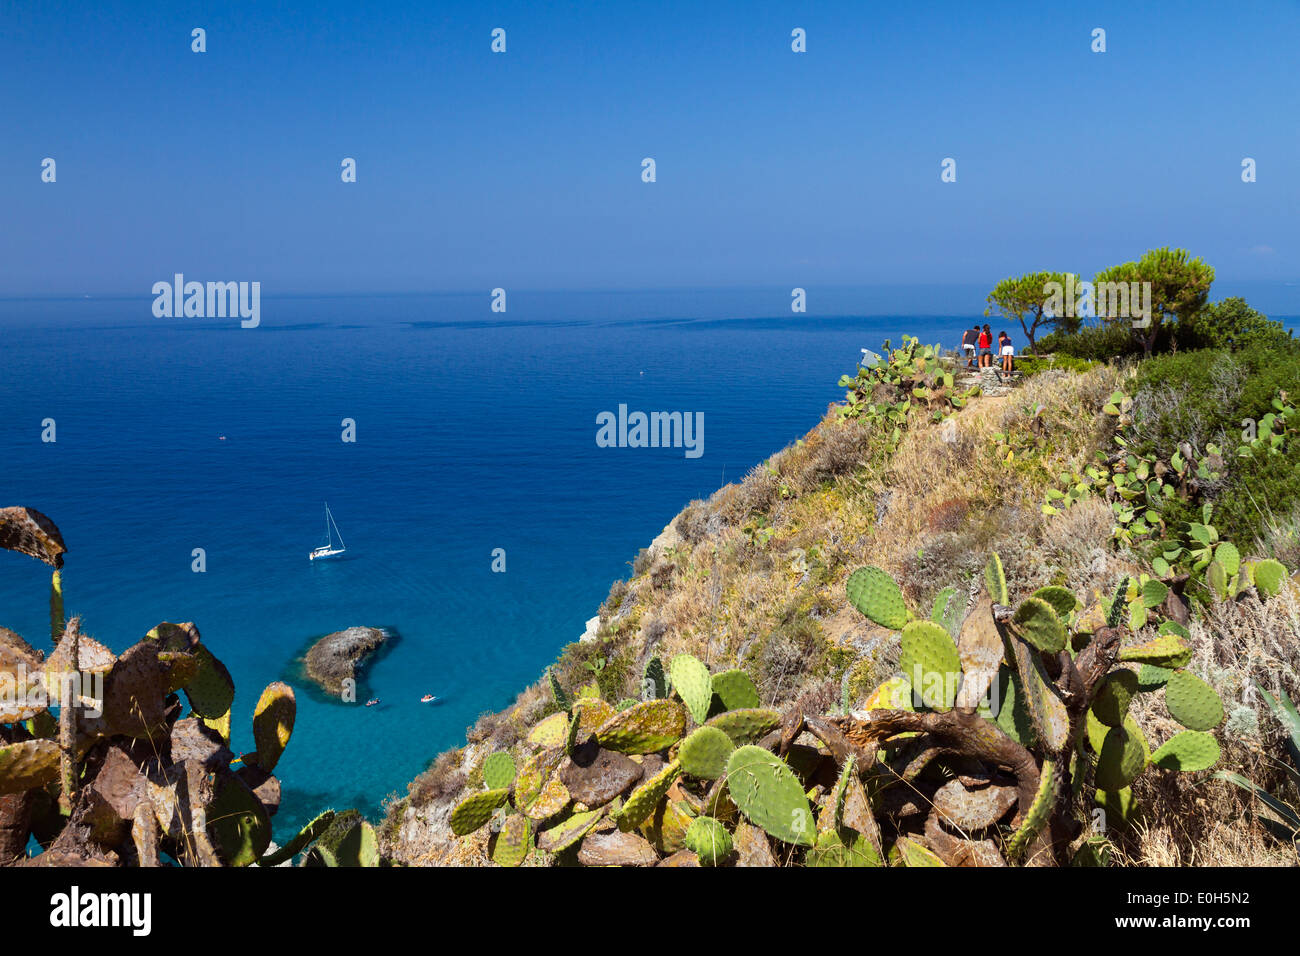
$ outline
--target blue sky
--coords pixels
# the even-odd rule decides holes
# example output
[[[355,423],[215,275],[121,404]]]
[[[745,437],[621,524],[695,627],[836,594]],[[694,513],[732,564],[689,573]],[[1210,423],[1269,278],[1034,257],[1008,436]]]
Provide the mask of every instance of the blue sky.
[[[1300,76],[1295,69],[1300,3],[1096,3],[429,3],[240,3],[7,3],[0,13],[0,294],[140,291],[180,270],[195,279],[261,280],[266,293],[507,288],[615,288],[902,283],[985,283],[1041,267],[1089,273],[1162,244],[1185,246],[1215,265],[1221,280],[1300,280]],[[358,183],[340,182],[342,157],[358,160]],[[190,29],[206,28],[208,53],[190,52]],[[807,30],[808,53],[790,52],[790,30]],[[957,183],[940,183],[942,158],[957,159]],[[507,53],[489,51],[492,28],[507,29]],[[1107,53],[1089,51],[1092,28],[1107,29]],[[40,161],[56,158],[58,182],[40,182]],[[1258,182],[1241,183],[1241,159],[1258,161]],[[658,182],[641,182],[641,159],[655,157]]]

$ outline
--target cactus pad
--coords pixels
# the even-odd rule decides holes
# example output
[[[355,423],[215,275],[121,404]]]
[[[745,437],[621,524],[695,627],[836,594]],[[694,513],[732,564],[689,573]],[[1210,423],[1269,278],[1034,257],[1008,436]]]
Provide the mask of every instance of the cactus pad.
[[[978,706],[989,690],[1004,656],[1004,642],[993,617],[991,600],[984,594],[961,626],[958,647],[962,676],[957,703],[963,706]]]
[[[806,856],[805,866],[811,867],[836,868],[853,867],[881,867],[883,863],[874,846],[862,834],[849,830],[832,828],[819,831],[815,846],[810,848]]]
[[[263,804],[241,779],[226,771],[221,774],[215,784],[215,793],[206,810],[208,832],[221,858],[230,866],[247,866],[256,862],[265,852],[270,842],[271,828],[269,816]]]
[[[1108,727],[1121,727],[1126,717],[1132,700],[1138,692],[1140,683],[1138,675],[1126,668],[1121,667],[1112,671],[1107,675],[1092,704],[1092,710],[1098,721]]]
[[[1169,669],[1177,669],[1185,666],[1191,661],[1192,651],[1176,634],[1168,633],[1144,643],[1121,648],[1118,658],[1119,662],[1136,662]]]
[[[1003,666],[999,671],[999,686],[1001,690],[1001,699],[995,722],[1010,738],[1025,746],[1030,746],[1034,741],[1036,736],[1019,676],[1010,668]]]
[[[60,751],[58,745],[51,740],[38,739],[0,746],[0,794],[17,793],[43,786],[59,777]]]
[[[1170,669],[1159,667],[1149,664],[1143,664],[1138,674],[1138,689],[1143,692],[1152,692],[1165,685],[1174,671]]]
[[[268,773],[272,771],[283,753],[292,733],[296,716],[296,703],[293,690],[284,682],[274,682],[264,690],[255,709],[253,725],[257,765]]]
[[[947,631],[930,621],[914,621],[904,627],[901,639],[900,668],[927,707],[948,709],[952,706],[961,672],[961,665],[957,648]]]
[[[908,867],[942,867],[946,865],[934,852],[912,839],[901,835],[895,843],[891,857],[896,865],[900,865]]]
[[[1224,541],[1215,548],[1214,558],[1223,568],[1226,576],[1230,579],[1237,575],[1240,568],[1240,554],[1236,546],[1230,542]]]
[[[1169,593],[1169,589],[1161,580],[1149,579],[1142,584],[1140,594],[1142,605],[1148,609],[1158,608],[1166,599]]]
[[[567,740],[569,719],[567,714],[563,712],[558,712],[547,717],[535,725],[525,739],[533,745],[546,748],[560,746]]]
[[[685,704],[698,724],[703,724],[708,718],[713,693],[711,676],[706,666],[690,654],[678,654],[671,660],[670,667],[673,689]]]
[[[900,588],[890,575],[878,567],[868,566],[856,570],[847,578],[846,589],[849,600],[857,610],[876,623],[890,630],[902,630],[909,618]]]
[[[275,867],[293,858],[327,830],[335,817],[334,810],[326,810],[307,824],[287,843],[273,852],[262,857],[258,861],[259,867]]]
[[[1057,586],[1046,586],[1035,592],[1033,597],[1043,600],[1051,606],[1061,621],[1066,621],[1071,613],[1080,605],[1074,594],[1066,588]]]
[[[1010,601],[1004,569],[999,554],[992,552],[985,568],[985,582],[990,598],[994,604],[1008,605]]]
[[[751,709],[759,707],[761,703],[758,692],[752,680],[744,670],[732,669],[714,674],[711,679],[712,692],[716,700],[714,704],[715,710]]]
[[[1266,597],[1274,597],[1281,593],[1283,585],[1287,578],[1287,572],[1285,566],[1273,559],[1265,559],[1254,564],[1252,569],[1253,573],[1254,583],[1261,596]]]
[[[1187,671],[1179,669],[1170,676],[1165,686],[1165,702],[1170,714],[1183,726],[1194,731],[1208,731],[1218,726],[1224,718],[1224,709],[1218,694],[1204,681]]]
[[[578,717],[578,730],[584,734],[593,733],[618,712],[618,708],[599,698],[580,698],[574,701],[573,711]]]
[[[733,742],[724,731],[712,726],[703,726],[692,732],[681,744],[678,753],[682,769],[686,773],[699,778],[711,780],[716,779],[726,772],[727,760],[734,748]]]
[[[513,814],[507,817],[495,839],[491,855],[493,862],[502,867],[516,867],[523,863],[532,848],[532,832],[531,823],[528,818],[520,814]]]
[[[561,686],[552,669],[548,669],[547,674],[554,701],[559,708],[564,711],[570,710],[573,703],[573,699]]]
[[[627,754],[646,754],[663,750],[681,738],[686,728],[686,712],[678,702],[666,698],[640,702],[627,710],[616,713],[594,732],[601,747]]]
[[[193,713],[206,719],[216,719],[229,712],[233,703],[235,691],[233,679],[224,665],[207,648],[200,644],[193,651],[198,665],[196,673],[183,687]]]
[[[712,718],[707,722],[707,726],[715,727],[725,732],[734,744],[739,745],[756,742],[780,726],[781,717],[777,710],[754,708],[727,711]]]
[[[935,598],[932,607],[930,620],[944,627],[955,639],[960,631],[966,603],[963,596],[952,586],[944,588]]]
[[[1066,640],[1066,629],[1050,603],[1040,598],[1030,597],[1018,606],[1012,618],[1012,632],[1040,651],[1054,654],[1064,649]]]
[[[1135,722],[1129,716],[1120,727],[1112,727],[1106,733],[1098,753],[1095,775],[1097,789],[1107,791],[1118,791],[1128,786],[1142,770],[1146,760],[1145,740]]]
[[[507,788],[483,791],[473,794],[457,805],[450,817],[450,827],[455,835],[463,836],[478,830],[490,820],[498,808],[506,802],[508,795]]]
[[[666,697],[668,692],[667,679],[661,658],[653,655],[647,663],[643,673],[642,688],[642,699],[654,699]]]
[[[1220,755],[1219,745],[1211,734],[1199,731],[1187,730],[1176,735],[1162,745],[1151,757],[1151,764],[1167,770],[1177,770],[1187,772],[1205,770],[1217,763]]]
[[[506,751],[497,751],[488,756],[483,763],[483,778],[485,786],[488,790],[508,789],[514,781],[517,771],[513,757]]]
[[[731,854],[733,845],[731,835],[719,821],[709,816],[700,816],[695,819],[687,830],[684,839],[685,846],[696,854],[702,866],[715,866],[725,861]]]
[[[762,748],[747,744],[734,751],[728,761],[728,787],[733,800],[746,818],[772,836],[787,843],[811,846],[815,839],[813,816],[802,786],[786,763]]]
[[[376,833],[372,824],[364,820],[357,820],[344,833],[337,843],[333,851],[337,867],[378,867],[380,858]]]
[[[654,811],[681,772],[680,762],[672,761],[657,774],[644,782],[636,788],[618,810],[614,812],[613,817],[620,830],[627,832],[639,827]]]
[[[939,788],[933,798],[934,808],[943,822],[964,831],[976,830],[991,826],[1003,817],[1017,802],[1017,790],[1010,786],[990,785],[969,790],[961,781],[953,779]]]
[[[538,835],[538,848],[553,853],[560,853],[579,842],[600,820],[604,815],[607,808],[602,807],[592,810],[576,812],[554,825]]]
[[[912,711],[913,707],[911,684],[906,677],[898,676],[885,681],[875,689],[863,704],[863,709],[868,711],[879,709],[896,709]]]

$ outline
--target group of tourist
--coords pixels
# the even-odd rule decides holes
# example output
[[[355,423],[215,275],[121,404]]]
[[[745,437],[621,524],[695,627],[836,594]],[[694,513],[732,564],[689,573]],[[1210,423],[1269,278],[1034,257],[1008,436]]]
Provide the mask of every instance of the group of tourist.
[[[979,368],[991,367],[993,355],[993,340],[989,324],[984,324],[982,328],[977,324],[963,333],[962,350],[967,359],[967,367],[975,369],[977,360]],[[1013,371],[1014,349],[1010,336],[1004,331],[1000,331],[997,338],[997,353],[1000,358],[1002,372],[1009,373]]]

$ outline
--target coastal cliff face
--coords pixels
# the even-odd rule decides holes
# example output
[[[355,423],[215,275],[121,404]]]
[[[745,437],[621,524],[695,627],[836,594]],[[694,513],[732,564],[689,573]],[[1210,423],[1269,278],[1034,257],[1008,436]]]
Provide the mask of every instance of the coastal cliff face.
[[[764,706],[821,714],[839,708],[843,692],[853,708],[898,671],[898,634],[874,625],[848,603],[844,580],[860,565],[877,565],[898,581],[910,605],[927,609],[939,591],[954,586],[972,607],[989,552],[1000,552],[1014,601],[1054,584],[1092,600],[1121,577],[1143,572],[1130,553],[1112,546],[1112,506],[1092,498],[1054,515],[1045,514],[1044,497],[1062,472],[1083,470],[1114,431],[1103,410],[1126,373],[1099,366],[1083,373],[1051,371],[1034,376],[1009,394],[979,397],[939,426],[911,427],[893,440],[882,429],[840,415],[835,405],[808,435],[705,500],[692,502],[637,556],[630,579],[615,583],[584,639],[566,646],[551,672],[569,690],[592,684],[606,702],[639,697],[644,668],[651,658],[690,653],[713,669],[742,668],[752,677]],[[524,689],[510,708],[484,716],[468,730],[465,746],[440,755],[389,810],[380,832],[385,856],[405,865],[487,865],[487,827],[463,839],[453,836],[448,819],[460,799],[483,786],[483,761],[496,751],[532,752],[524,737],[538,720],[557,710],[547,679]],[[1226,784],[1163,781],[1140,785],[1154,812],[1131,863],[1277,863],[1283,856],[1240,830],[1241,803]],[[1295,638],[1300,609],[1294,590],[1267,604],[1216,604],[1190,626],[1195,668],[1218,679],[1226,700],[1279,657],[1295,672],[1300,660]],[[1260,726],[1239,706],[1222,742],[1226,767],[1259,767]],[[1167,737],[1171,719],[1162,709],[1134,703],[1133,717],[1154,738]],[[1039,442],[1033,453],[1016,454],[1012,434]]]

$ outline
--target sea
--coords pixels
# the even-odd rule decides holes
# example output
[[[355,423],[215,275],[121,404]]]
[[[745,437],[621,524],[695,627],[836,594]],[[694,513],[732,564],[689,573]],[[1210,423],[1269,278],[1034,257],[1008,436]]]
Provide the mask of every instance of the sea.
[[[260,326],[244,330],[237,319],[155,318],[150,295],[0,298],[0,504],[36,507],[57,522],[68,548],[63,576],[67,614],[83,616],[83,631],[120,652],[161,621],[191,621],[234,677],[233,750],[252,750],[252,709],[267,683],[288,679],[298,693],[297,727],[278,768],[284,799],[274,827],[281,838],[325,807],[357,807],[373,817],[442,751],[459,745],[479,714],[503,708],[581,634],[615,580],[629,576],[633,559],[690,500],[707,496],[805,434],[843,393],[836,383],[869,350],[909,333],[951,347],[983,309],[982,289],[927,289],[931,314],[910,314],[917,290],[893,287],[828,291],[794,314],[789,288],[510,293],[505,312],[492,312],[490,293],[262,296]],[[330,699],[302,682],[297,659],[316,637],[353,625],[387,628],[395,638],[367,671],[358,697],[380,700],[372,707]],[[0,622],[47,650],[49,567],[16,553],[0,552]],[[639,411],[703,415],[701,455],[680,447],[605,447],[597,441],[598,415]],[[311,563],[306,555],[324,541],[326,501],[347,547],[343,557]]]

